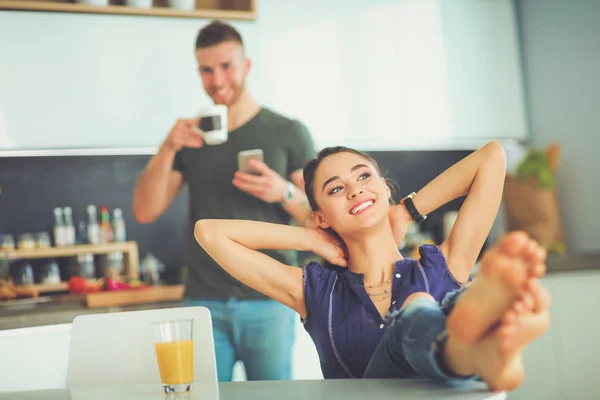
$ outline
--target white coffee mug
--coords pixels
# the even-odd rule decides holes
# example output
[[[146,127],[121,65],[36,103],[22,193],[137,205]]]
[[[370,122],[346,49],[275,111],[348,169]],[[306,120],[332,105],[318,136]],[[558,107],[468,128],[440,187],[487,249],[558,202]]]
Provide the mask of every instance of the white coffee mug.
[[[215,105],[200,111],[197,116],[199,119],[199,126],[204,142],[209,145],[217,145],[226,142],[228,138],[227,121],[227,106],[223,105]]]

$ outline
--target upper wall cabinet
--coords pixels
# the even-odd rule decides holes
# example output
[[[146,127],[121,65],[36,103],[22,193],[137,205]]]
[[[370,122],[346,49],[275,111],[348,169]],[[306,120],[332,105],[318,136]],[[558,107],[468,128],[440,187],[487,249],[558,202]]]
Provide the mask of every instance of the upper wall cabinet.
[[[202,18],[229,19],[252,20],[256,18],[254,0],[0,0],[0,9],[9,10],[20,10],[85,13],[133,15],[152,16]]]
[[[361,24],[352,32],[345,32],[346,41],[351,37],[356,44],[356,59],[350,63],[343,63],[341,76],[353,75],[353,85],[363,102],[341,96],[340,100],[350,112],[344,117],[337,118],[345,128],[331,140],[321,139],[325,145],[343,141],[354,147],[379,149],[397,148],[464,147],[477,146],[490,139],[525,139],[529,135],[518,36],[513,0],[420,0],[390,2],[366,11]]]
[[[490,139],[526,139],[527,121],[515,13],[512,0],[306,0],[298,1],[268,0],[220,1],[196,0],[197,11],[183,11],[208,18],[143,18],[133,15],[80,14],[56,12],[0,11],[0,149],[126,148],[159,146],[178,118],[189,118],[211,104],[199,75],[194,48],[197,31],[220,12],[243,34],[246,55],[253,61],[245,83],[258,103],[303,122],[311,132],[319,148],[328,145],[346,145],[367,150],[464,147],[477,146]],[[99,10],[180,13],[164,6],[145,10],[115,4]],[[78,9],[82,4],[45,1],[34,4]],[[260,15],[256,21],[232,20],[238,15]],[[28,0],[10,0],[10,4],[31,5]],[[176,3],[183,0],[152,0]],[[109,0],[126,2],[142,0]]]
[[[448,97],[447,101],[451,124],[450,135],[460,137],[476,137],[525,139],[528,135],[528,128],[522,71],[522,67],[514,4],[513,0],[439,0],[439,4],[444,51],[442,62],[444,63]]]

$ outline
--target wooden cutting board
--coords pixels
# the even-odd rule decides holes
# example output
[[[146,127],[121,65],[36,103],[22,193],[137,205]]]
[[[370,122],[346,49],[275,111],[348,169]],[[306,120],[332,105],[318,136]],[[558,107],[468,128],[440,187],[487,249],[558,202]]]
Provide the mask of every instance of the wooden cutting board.
[[[129,290],[127,289],[89,293],[84,295],[86,303],[88,308],[95,308],[116,306],[166,301],[173,301],[182,299],[184,290],[184,285],[170,285],[166,286],[159,286],[142,289]]]

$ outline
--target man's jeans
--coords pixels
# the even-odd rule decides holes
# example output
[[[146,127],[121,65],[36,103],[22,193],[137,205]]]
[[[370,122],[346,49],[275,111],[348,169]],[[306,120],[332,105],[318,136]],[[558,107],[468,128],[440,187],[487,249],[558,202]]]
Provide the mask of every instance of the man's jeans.
[[[292,350],[295,334],[296,313],[289,308],[273,300],[208,300],[193,298],[184,298],[184,306],[203,306],[208,308],[211,313],[217,365],[218,381],[231,381],[233,368],[236,361],[241,360],[244,364],[248,380],[291,380],[291,364]]]

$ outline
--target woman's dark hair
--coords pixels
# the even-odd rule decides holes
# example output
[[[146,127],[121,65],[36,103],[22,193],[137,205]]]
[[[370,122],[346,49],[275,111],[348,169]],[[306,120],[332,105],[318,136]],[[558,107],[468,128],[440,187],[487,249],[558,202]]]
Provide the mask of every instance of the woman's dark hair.
[[[378,164],[372,156],[367,153],[343,146],[337,146],[335,147],[327,147],[319,151],[316,158],[313,159],[307,163],[303,170],[303,174],[305,186],[305,192],[309,203],[313,211],[319,210],[319,206],[316,202],[314,192],[314,181],[317,168],[324,159],[334,154],[346,152],[347,153],[351,153],[359,156],[365,159],[373,165],[379,175],[381,176],[381,172]]]

